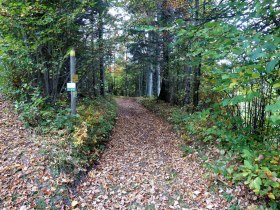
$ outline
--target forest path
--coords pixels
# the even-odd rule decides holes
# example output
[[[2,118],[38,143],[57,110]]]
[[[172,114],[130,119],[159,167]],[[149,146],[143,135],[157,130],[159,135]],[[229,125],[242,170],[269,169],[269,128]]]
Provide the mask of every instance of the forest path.
[[[189,160],[182,157],[182,153],[180,149],[180,142],[168,123],[133,100],[129,99],[117,99],[119,110],[119,115],[118,120],[107,149],[101,157],[99,166],[91,171],[83,183],[77,188],[78,194],[75,199],[78,199],[78,203],[84,207],[99,209],[225,209],[227,204],[225,200],[219,196],[208,192],[207,181],[201,177],[205,170],[194,160]]]

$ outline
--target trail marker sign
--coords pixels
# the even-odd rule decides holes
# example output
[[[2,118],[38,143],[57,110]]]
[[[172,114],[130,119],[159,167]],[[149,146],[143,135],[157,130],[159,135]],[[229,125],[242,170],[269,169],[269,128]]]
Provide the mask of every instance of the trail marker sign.
[[[72,82],[77,83],[78,83],[78,79],[79,80],[78,74],[73,74],[72,77]]]
[[[67,91],[72,92],[76,92],[76,83],[67,83]]]

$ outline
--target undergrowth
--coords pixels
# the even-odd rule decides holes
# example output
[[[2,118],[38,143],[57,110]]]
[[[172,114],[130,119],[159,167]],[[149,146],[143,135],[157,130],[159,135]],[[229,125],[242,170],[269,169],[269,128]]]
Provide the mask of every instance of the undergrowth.
[[[34,94],[29,102],[24,101],[16,102],[15,106],[20,115],[20,119],[24,122],[25,126],[30,127],[37,133],[39,141],[42,143],[41,153],[50,160],[53,175],[59,176],[63,173],[72,178],[76,176],[82,171],[86,171],[88,167],[92,165],[98,159],[100,154],[104,149],[107,141],[108,141],[110,133],[114,126],[117,113],[117,107],[114,99],[110,97],[104,98],[98,98],[82,100],[78,101],[77,114],[76,116],[71,116],[70,113],[69,104],[63,100],[58,102],[54,105],[48,105],[38,94]]]
[[[261,135],[257,136],[252,134],[245,128],[241,128],[236,126],[242,119],[233,118],[229,115],[220,106],[215,105],[210,108],[195,112],[188,112],[186,107],[177,107],[169,105],[155,99],[140,98],[139,101],[149,109],[166,118],[173,124],[175,129],[180,133],[182,138],[186,143],[183,149],[186,154],[192,153],[194,146],[198,150],[212,146],[219,148],[219,155],[217,160],[213,161],[209,161],[204,156],[204,165],[217,175],[221,175],[226,178],[228,183],[245,184],[260,198],[267,200],[271,209],[278,209],[280,206],[279,202],[280,196],[280,151],[279,140],[276,133],[277,129],[269,131],[260,138]],[[195,145],[190,148],[190,144]]]
[[[71,196],[69,192],[75,188],[75,184],[85,175],[88,170],[95,166],[101,154],[105,147],[115,123],[117,115],[117,106],[114,99],[109,96],[105,98],[101,97],[88,99],[78,99],[77,108],[77,115],[71,116],[69,106],[69,101],[65,98],[54,103],[49,103],[47,99],[43,98],[41,93],[37,90],[32,89],[28,94],[21,94],[21,97],[8,97],[15,100],[15,108],[19,115],[20,119],[26,127],[30,128],[40,146],[39,151],[48,165],[45,165],[47,170],[52,174],[53,183],[50,187],[52,194],[49,198],[52,209],[57,209],[55,206],[63,200],[66,205],[71,206]],[[37,209],[44,209],[48,203],[42,198],[38,197],[35,204]]]

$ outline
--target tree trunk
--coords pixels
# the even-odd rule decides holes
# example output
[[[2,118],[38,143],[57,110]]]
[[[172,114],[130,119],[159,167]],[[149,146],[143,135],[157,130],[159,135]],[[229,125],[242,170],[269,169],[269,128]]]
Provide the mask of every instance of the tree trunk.
[[[160,59],[161,61],[160,57],[161,55],[160,42],[159,35],[157,32],[155,35],[156,39],[155,37],[156,43],[156,61],[155,78],[156,76],[155,80],[156,84],[155,90],[156,92],[156,96],[159,97],[161,89],[161,72]]]
[[[94,26],[94,15],[92,12],[92,24],[91,41],[91,64],[92,80],[93,96],[97,96],[98,95],[97,88],[97,84],[96,71],[95,64],[94,47],[94,35],[95,31]]]
[[[147,65],[143,64],[142,69],[142,85],[141,94],[142,96],[145,95],[146,90],[145,87],[146,89],[145,82],[145,73],[146,71],[145,70],[146,66]]]
[[[201,69],[201,64],[199,64],[199,66],[195,68],[194,75],[193,91],[193,106],[196,107],[198,106],[199,102],[199,89],[200,85]]]
[[[49,97],[50,96],[50,92],[49,79],[49,72],[48,68],[45,68],[44,73],[44,91],[46,96]]]
[[[193,106],[196,107],[198,106],[199,102],[199,89],[200,85],[201,69],[201,54],[199,54],[198,57],[199,63],[194,69],[194,75],[193,92]],[[200,10],[199,0],[195,0],[195,9],[196,9],[195,13],[195,17],[194,24],[197,25],[198,25],[199,17],[199,8]]]
[[[184,80],[185,86],[185,91],[184,104],[187,105],[191,104],[191,81],[192,67],[190,66],[186,66],[184,67],[185,71],[185,82]]]
[[[169,32],[165,32],[163,36],[163,53],[162,70],[162,83],[159,99],[163,100],[167,102],[171,102],[170,90],[170,86],[169,69],[169,48],[168,44],[169,38]]]
[[[169,68],[169,49],[170,33],[167,31],[165,31],[164,30],[162,39],[163,41],[162,47],[163,52],[162,69],[161,67],[162,73],[162,82],[161,91],[159,97],[159,99],[163,100],[167,102],[171,102],[170,87]],[[162,25],[163,27],[167,26],[170,14],[168,14],[169,12],[167,6],[167,2],[168,1],[164,0],[161,6],[161,19]]]
[[[105,96],[105,78],[104,61],[104,51],[103,34],[103,28],[104,24],[103,23],[102,13],[103,12],[99,11],[98,27],[98,31],[99,47],[99,63],[100,81],[100,94],[101,96]]]
[[[153,88],[153,64],[150,64],[150,68],[148,69],[147,78],[147,96],[150,97],[154,94],[152,94],[153,90],[152,92]]]
[[[161,82],[160,67],[160,63],[158,63],[156,67],[156,79],[157,85],[156,83],[157,93],[156,91],[158,97],[160,94],[161,86]]]
[[[138,76],[138,96],[140,97],[142,96],[141,92],[142,94],[142,80],[141,75],[142,77],[142,72],[140,72]]]

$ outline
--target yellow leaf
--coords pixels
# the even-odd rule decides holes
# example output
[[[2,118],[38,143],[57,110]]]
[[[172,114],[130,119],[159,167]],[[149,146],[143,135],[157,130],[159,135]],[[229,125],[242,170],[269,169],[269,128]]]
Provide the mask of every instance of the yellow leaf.
[[[260,74],[258,73],[253,73],[252,76],[253,79],[260,78]]]
[[[181,137],[183,140],[188,140],[189,138],[186,134],[182,134]]]
[[[232,79],[231,82],[232,82],[229,87],[229,88],[233,88],[237,83],[237,79]]]
[[[273,193],[268,193],[268,197],[271,199],[275,200],[275,197]]]
[[[72,201],[71,205],[72,207],[76,207],[78,204],[78,202],[76,201]]]
[[[252,191],[254,191],[257,195],[260,191],[261,190],[256,189]]]
[[[270,161],[271,164],[276,165],[278,164],[278,161],[273,159],[273,160]]]
[[[280,88],[280,82],[275,84],[274,83],[273,88]]]

